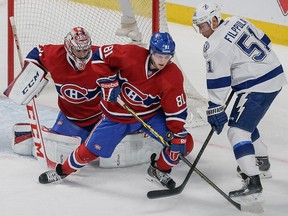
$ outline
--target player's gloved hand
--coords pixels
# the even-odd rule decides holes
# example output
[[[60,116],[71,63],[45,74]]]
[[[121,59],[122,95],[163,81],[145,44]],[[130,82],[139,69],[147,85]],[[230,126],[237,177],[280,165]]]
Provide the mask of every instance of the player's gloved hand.
[[[172,161],[174,161],[178,160],[180,154],[184,155],[186,151],[186,146],[187,138],[186,140],[187,132],[188,131],[183,131],[183,132],[176,134],[173,135],[175,136],[171,139],[170,144],[171,142],[170,148],[170,152],[169,156]]]
[[[218,135],[219,134],[221,133],[223,129],[225,124],[228,120],[227,116],[225,112],[225,107],[220,105],[218,105],[210,101],[208,103],[209,106],[207,111],[206,111],[209,124],[213,127],[214,127]]]
[[[97,82],[101,88],[101,96],[103,99],[103,100],[111,102],[117,102],[117,98],[121,90],[120,89],[119,83],[118,80],[116,80],[108,82],[108,80],[102,81],[104,80],[97,81]]]

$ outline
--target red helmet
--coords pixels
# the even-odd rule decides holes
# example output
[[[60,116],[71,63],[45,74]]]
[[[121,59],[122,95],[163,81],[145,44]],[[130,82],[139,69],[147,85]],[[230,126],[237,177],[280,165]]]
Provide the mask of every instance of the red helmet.
[[[92,44],[90,35],[84,28],[80,27],[75,27],[68,33],[64,39],[64,46],[70,59],[74,61],[75,65],[75,67],[79,70],[84,70],[87,64],[91,57],[92,56],[91,45]]]

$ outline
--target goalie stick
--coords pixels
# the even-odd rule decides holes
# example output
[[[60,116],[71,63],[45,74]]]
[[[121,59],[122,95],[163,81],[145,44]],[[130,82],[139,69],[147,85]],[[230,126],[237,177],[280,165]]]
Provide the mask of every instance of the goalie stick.
[[[190,169],[184,181],[180,186],[173,189],[165,190],[161,190],[151,191],[147,193],[147,197],[151,199],[169,196],[176,195],[182,192],[194,170],[197,174],[209,184],[229,202],[235,207],[239,210],[242,211],[254,213],[263,213],[263,208],[261,204],[249,204],[245,205],[238,203],[233,200],[205,175],[201,171],[196,168],[196,163],[191,164],[184,156],[180,155],[180,159],[190,167]],[[155,136],[159,139],[160,142],[166,146],[170,146],[168,142],[157,132],[148,124],[144,121],[128,106],[118,97],[117,102],[122,106],[129,112],[147,129]],[[196,158],[198,162],[204,150],[212,136],[215,130],[216,129],[212,128],[202,147],[200,151],[202,150],[201,155],[199,152]],[[233,96],[234,92],[232,91],[229,96],[225,104],[225,108],[227,107]],[[171,134],[167,134],[168,139],[172,138]]]
[[[55,167],[56,164],[47,158],[46,152],[45,148],[39,120],[35,102],[34,97],[26,106],[28,117],[30,120],[31,132],[32,130],[33,143],[35,147],[37,159],[41,167],[45,169]],[[21,53],[20,44],[18,39],[15,21],[13,16],[12,16],[10,17],[9,17],[12,30],[15,43],[17,51],[18,57],[21,67],[22,69],[24,65],[23,62],[23,58]]]

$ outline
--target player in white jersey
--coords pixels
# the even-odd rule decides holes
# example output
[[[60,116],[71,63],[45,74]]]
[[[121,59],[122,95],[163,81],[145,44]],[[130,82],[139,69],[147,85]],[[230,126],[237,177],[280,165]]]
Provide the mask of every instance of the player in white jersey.
[[[208,121],[219,135],[228,119],[224,110],[225,100],[231,89],[238,95],[235,102],[230,115],[229,122],[228,138],[233,148],[234,154],[239,166],[238,170],[245,183],[243,188],[229,193],[230,197],[238,198],[259,197],[262,192],[262,188],[260,178],[260,174],[265,177],[272,177],[269,173],[270,164],[268,158],[267,146],[262,141],[257,126],[282,88],[287,82],[282,66],[271,47],[271,41],[267,35],[248,21],[239,17],[231,17],[223,20],[220,13],[220,9],[218,5],[211,3],[202,3],[197,7],[193,17],[193,24],[196,25],[202,35],[207,38],[203,48],[203,54],[206,61],[207,75],[206,73],[209,102],[209,106],[207,112]],[[264,164],[260,167],[256,165],[256,159]]]

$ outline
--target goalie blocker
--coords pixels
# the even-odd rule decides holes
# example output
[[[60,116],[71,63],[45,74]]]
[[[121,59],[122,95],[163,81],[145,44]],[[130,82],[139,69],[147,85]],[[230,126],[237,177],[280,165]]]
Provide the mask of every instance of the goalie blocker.
[[[149,162],[150,156],[152,153],[160,151],[162,147],[159,143],[144,133],[139,133],[135,134],[131,134],[125,137],[117,147],[110,158],[100,158],[99,165],[102,168],[106,168],[125,167],[147,163]],[[73,137],[54,133],[50,132],[48,128],[42,126],[41,130],[43,135],[45,150],[46,148],[47,160],[51,161],[56,164],[61,163],[62,164],[72,151],[76,149],[81,143],[81,139],[78,137]],[[30,156],[35,156],[35,148],[33,143],[30,125],[27,123],[20,123],[13,126],[12,150],[16,153],[21,155]]]
[[[37,97],[46,85],[47,85],[48,81],[45,77],[47,73],[44,70],[33,63],[32,62],[28,62],[23,68],[19,75],[14,80],[7,88],[4,92],[4,94],[14,102],[21,105],[26,105],[31,101],[33,97]]]

